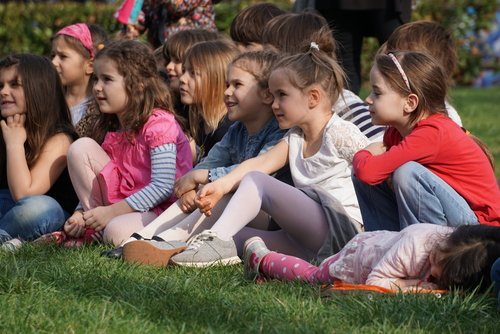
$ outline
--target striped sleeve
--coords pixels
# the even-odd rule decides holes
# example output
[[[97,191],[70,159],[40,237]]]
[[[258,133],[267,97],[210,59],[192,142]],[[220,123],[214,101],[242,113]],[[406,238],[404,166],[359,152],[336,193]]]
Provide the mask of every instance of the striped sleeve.
[[[145,212],[150,210],[170,197],[173,191],[173,186],[175,181],[176,171],[176,144],[170,143],[153,148],[150,152],[151,158],[151,182],[141,190],[128,197],[125,199],[129,206],[135,210],[141,212]]]

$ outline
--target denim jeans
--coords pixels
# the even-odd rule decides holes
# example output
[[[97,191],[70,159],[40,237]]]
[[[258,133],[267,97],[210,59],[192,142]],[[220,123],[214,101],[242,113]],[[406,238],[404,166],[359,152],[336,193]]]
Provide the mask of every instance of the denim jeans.
[[[409,225],[417,223],[429,223],[447,226],[455,226],[471,224],[478,224],[478,219],[465,200],[452,188],[440,178],[423,166],[415,162],[408,162],[395,170],[392,176],[392,189],[386,181],[377,185],[369,185],[352,176],[364,223],[365,231],[384,230],[399,231]]]
[[[20,238],[24,240],[33,240],[44,234],[52,232],[62,227],[66,218],[69,216],[62,208],[57,201],[50,197],[44,195],[28,196],[23,198],[16,202],[12,198],[8,189],[0,189],[0,234],[3,235],[9,234],[12,238]]]
[[[498,300],[498,306],[500,310],[500,258],[498,258],[493,264],[491,270],[491,280],[494,284],[495,290],[494,290],[497,296]]]

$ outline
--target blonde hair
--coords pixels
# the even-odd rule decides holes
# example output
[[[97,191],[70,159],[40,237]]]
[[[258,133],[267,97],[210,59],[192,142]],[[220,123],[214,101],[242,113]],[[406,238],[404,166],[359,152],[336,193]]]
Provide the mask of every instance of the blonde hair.
[[[184,65],[189,64],[192,70],[199,73],[199,78],[196,79],[194,97],[194,103],[189,106],[189,122],[192,136],[196,138],[199,131],[199,124],[202,119],[210,131],[216,130],[220,122],[227,112],[224,102],[224,92],[226,85],[226,76],[227,68],[229,64],[237,54],[238,50],[234,44],[227,40],[217,40],[200,42],[193,45],[188,51],[183,62]]]
[[[333,56],[332,51],[335,48],[330,29],[324,28],[312,34],[310,43],[314,42],[316,46],[307,46],[308,50],[302,53],[282,58],[276,65],[273,70],[281,69],[285,69],[291,84],[300,90],[304,90],[314,84],[319,84],[327,94],[332,105],[342,95],[345,79],[345,73]]]

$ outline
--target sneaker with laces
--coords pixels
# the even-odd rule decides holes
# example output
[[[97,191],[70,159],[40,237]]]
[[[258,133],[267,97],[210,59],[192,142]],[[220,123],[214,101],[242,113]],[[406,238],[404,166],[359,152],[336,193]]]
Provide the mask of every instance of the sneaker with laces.
[[[174,256],[170,260],[172,263],[180,266],[197,267],[206,267],[214,265],[228,265],[240,263],[241,261],[237,254],[236,246],[233,240],[226,241],[218,238],[216,232],[209,230],[205,230],[190,240],[188,248],[183,252]]]
[[[251,280],[255,280],[260,277],[259,269],[262,258],[267,254],[271,252],[266,246],[263,240],[259,237],[253,237],[245,241],[243,252],[244,256],[243,260],[244,264],[244,278]]]
[[[160,267],[166,266],[172,256],[185,250],[188,246],[186,242],[180,241],[167,241],[145,240],[139,240],[126,243],[123,247],[123,259],[128,262],[143,264]]]
[[[23,242],[21,239],[17,238],[13,238],[1,244],[0,248],[4,250],[10,251],[14,251],[18,249],[22,246]]]

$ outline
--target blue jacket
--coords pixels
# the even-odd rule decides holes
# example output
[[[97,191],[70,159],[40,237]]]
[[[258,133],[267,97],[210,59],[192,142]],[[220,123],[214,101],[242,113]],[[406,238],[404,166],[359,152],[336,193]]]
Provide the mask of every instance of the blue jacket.
[[[235,122],[220,141],[212,147],[207,156],[200,161],[193,169],[209,169],[210,181],[214,181],[219,178],[227,174],[235,168],[242,162],[268,150],[272,147],[282,138],[286,131],[279,128],[278,123],[274,117],[269,122],[254,135],[250,135],[244,125],[240,122]]]

